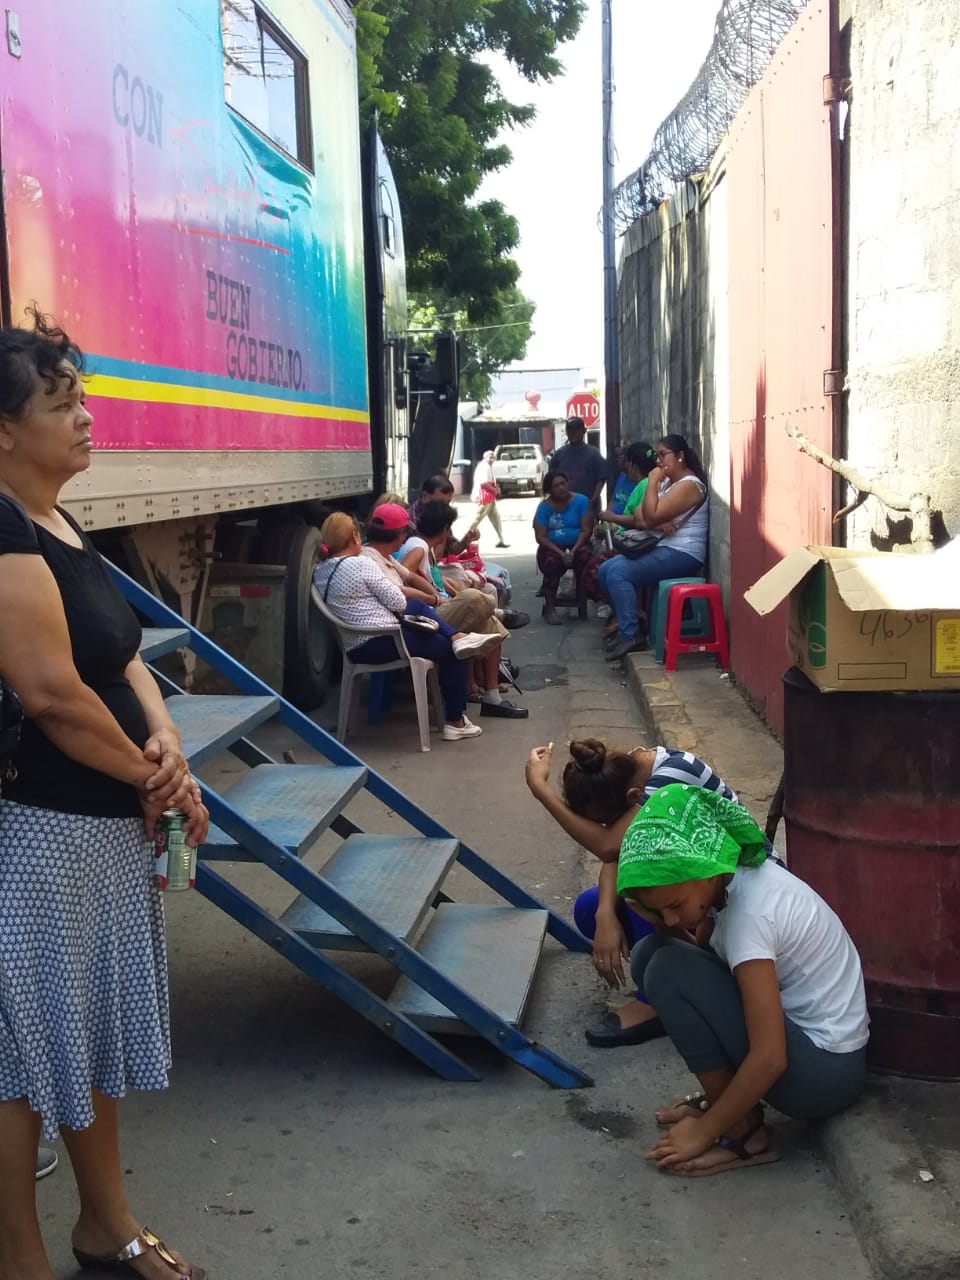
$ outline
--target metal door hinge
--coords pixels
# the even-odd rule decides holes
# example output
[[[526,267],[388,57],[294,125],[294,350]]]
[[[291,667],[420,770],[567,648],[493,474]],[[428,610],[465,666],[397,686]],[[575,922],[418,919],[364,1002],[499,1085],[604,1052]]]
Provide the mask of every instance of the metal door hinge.
[[[824,105],[833,105],[843,101],[848,101],[851,95],[852,83],[850,77],[841,77],[828,74],[823,77],[823,99]]]
[[[845,371],[838,369],[829,369],[824,371],[823,378],[823,394],[828,397],[842,394],[845,389]]]

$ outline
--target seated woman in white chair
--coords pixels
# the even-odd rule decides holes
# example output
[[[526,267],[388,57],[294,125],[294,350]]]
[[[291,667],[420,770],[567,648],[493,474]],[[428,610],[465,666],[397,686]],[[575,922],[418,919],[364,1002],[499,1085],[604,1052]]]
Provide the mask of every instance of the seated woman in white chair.
[[[348,633],[344,640],[345,661],[376,665],[394,662],[400,655],[393,635],[376,633],[400,625],[409,655],[429,659],[435,664],[444,704],[443,740],[452,741],[479,736],[483,730],[464,715],[468,698],[464,661],[477,657],[500,645],[498,635],[456,632],[439,618],[430,607],[417,600],[407,600],[400,588],[366,557],[360,555],[362,543],[358,526],[352,515],[336,512],[327,519],[320,530],[325,558],[314,572],[314,589],[327,608],[340,621],[369,633]],[[404,614],[431,617],[438,623],[437,632],[426,631],[402,621]]]

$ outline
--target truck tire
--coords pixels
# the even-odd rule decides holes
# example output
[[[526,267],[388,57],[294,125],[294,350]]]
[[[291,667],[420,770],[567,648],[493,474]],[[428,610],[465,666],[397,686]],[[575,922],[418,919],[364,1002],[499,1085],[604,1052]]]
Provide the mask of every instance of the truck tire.
[[[323,703],[334,675],[338,657],[337,643],[325,620],[311,605],[310,594],[313,571],[319,561],[320,533],[315,526],[303,523],[286,523],[265,529],[256,557],[258,563],[285,565],[287,569],[283,650],[283,696],[305,711],[313,710]]]

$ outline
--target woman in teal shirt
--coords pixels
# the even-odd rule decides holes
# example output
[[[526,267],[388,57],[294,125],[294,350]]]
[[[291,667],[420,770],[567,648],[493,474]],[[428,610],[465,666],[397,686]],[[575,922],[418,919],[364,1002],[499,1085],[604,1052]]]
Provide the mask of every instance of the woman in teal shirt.
[[[621,512],[616,511],[615,504],[609,509],[601,512],[599,519],[626,528],[645,528],[639,510],[647,485],[649,473],[656,465],[656,453],[652,446],[645,442],[635,442],[626,447],[626,473],[634,486]]]
[[[652,446],[645,442],[636,442],[628,445],[625,451],[627,474],[634,485],[622,512],[617,512],[613,506],[599,514],[600,521],[627,529],[645,527],[640,511],[643,496],[647,487],[649,474],[656,464],[656,453]],[[598,575],[601,564],[614,554],[612,550],[605,550],[601,554],[592,556],[582,570],[581,585],[587,598],[596,601],[601,600],[598,584]],[[605,636],[615,633],[615,626],[605,631]]]
[[[537,545],[537,565],[543,576],[543,617],[550,625],[560,625],[561,621],[556,612],[556,600],[559,583],[565,571],[572,567],[579,588],[579,576],[590,556],[589,541],[593,526],[588,497],[572,492],[566,474],[559,471],[549,471],[543,479],[544,500],[538,505],[533,522]]]

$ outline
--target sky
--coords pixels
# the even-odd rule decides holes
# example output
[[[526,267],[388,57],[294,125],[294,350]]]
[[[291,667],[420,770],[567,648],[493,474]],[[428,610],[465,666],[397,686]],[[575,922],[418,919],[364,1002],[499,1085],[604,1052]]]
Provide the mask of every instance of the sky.
[[[602,80],[600,0],[588,0],[588,11],[577,39],[559,49],[567,74],[550,84],[531,86],[505,62],[497,62],[496,71],[509,100],[536,104],[538,116],[532,125],[503,136],[515,155],[510,167],[487,178],[479,195],[500,200],[520,223],[521,242],[515,256],[522,269],[520,288],[537,303],[535,330],[521,368],[580,367],[598,376],[602,373],[603,329],[602,306],[602,237],[597,218],[602,202]],[[617,183],[640,165],[648,153],[658,124],[670,113],[694,79],[710,47],[719,0],[612,0],[614,67],[614,130]]]

